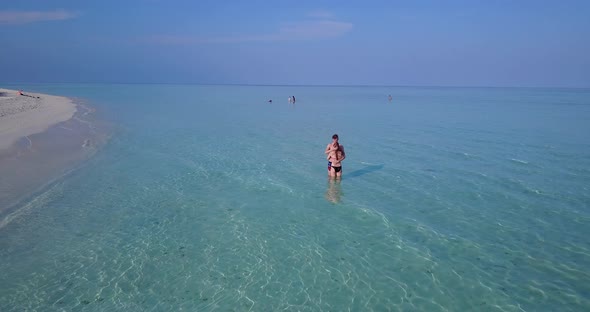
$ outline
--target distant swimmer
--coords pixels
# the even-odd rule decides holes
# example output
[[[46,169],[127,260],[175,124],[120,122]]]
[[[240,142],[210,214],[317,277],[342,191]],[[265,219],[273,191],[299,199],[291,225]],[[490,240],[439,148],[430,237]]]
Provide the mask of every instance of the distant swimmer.
[[[271,99],[267,101],[270,103],[272,103],[272,99]]]
[[[292,103],[295,103],[296,101],[295,96],[292,96]]]
[[[388,101],[391,102],[392,102],[392,97],[390,94],[388,97]]]
[[[289,103],[293,103],[293,101],[292,97],[289,97],[288,100]]]

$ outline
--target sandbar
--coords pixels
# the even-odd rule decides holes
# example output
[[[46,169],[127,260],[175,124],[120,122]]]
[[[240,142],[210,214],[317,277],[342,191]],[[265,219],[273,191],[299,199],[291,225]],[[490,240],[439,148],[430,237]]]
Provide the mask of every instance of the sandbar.
[[[43,132],[53,125],[71,119],[76,111],[76,105],[69,99],[65,97],[44,94],[34,93],[23,91],[23,95],[19,94],[19,91],[0,88],[0,151],[8,149],[16,143],[19,139],[34,134]]]

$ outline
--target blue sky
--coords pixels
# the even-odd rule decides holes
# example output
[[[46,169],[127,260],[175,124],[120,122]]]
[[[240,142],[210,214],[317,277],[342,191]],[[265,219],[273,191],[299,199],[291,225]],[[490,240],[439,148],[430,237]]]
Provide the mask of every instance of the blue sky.
[[[318,1],[184,1],[132,0],[126,1],[32,0],[0,1],[0,82],[196,83],[217,84],[378,85],[495,86],[527,86],[590,87],[590,0],[542,1],[515,0],[465,1]]]

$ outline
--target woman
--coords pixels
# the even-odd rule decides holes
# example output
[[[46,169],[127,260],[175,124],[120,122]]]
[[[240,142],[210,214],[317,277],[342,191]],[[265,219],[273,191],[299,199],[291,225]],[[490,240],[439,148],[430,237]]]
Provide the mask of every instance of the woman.
[[[333,177],[341,177],[342,173],[342,168],[341,161],[345,159],[345,155],[344,151],[341,147],[337,141],[335,142],[334,142],[330,151],[327,157],[327,160],[332,163],[331,164],[330,176]]]

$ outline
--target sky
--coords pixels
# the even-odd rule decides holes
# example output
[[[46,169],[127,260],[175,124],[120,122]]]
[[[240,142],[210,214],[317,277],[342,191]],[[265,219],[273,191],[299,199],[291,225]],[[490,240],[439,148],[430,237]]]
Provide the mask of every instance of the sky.
[[[543,1],[516,0],[460,1],[456,0],[358,1],[282,1],[237,1],[111,0],[91,1],[69,0],[0,0],[0,83],[183,83],[208,84],[436,86],[590,87],[590,0]]]

